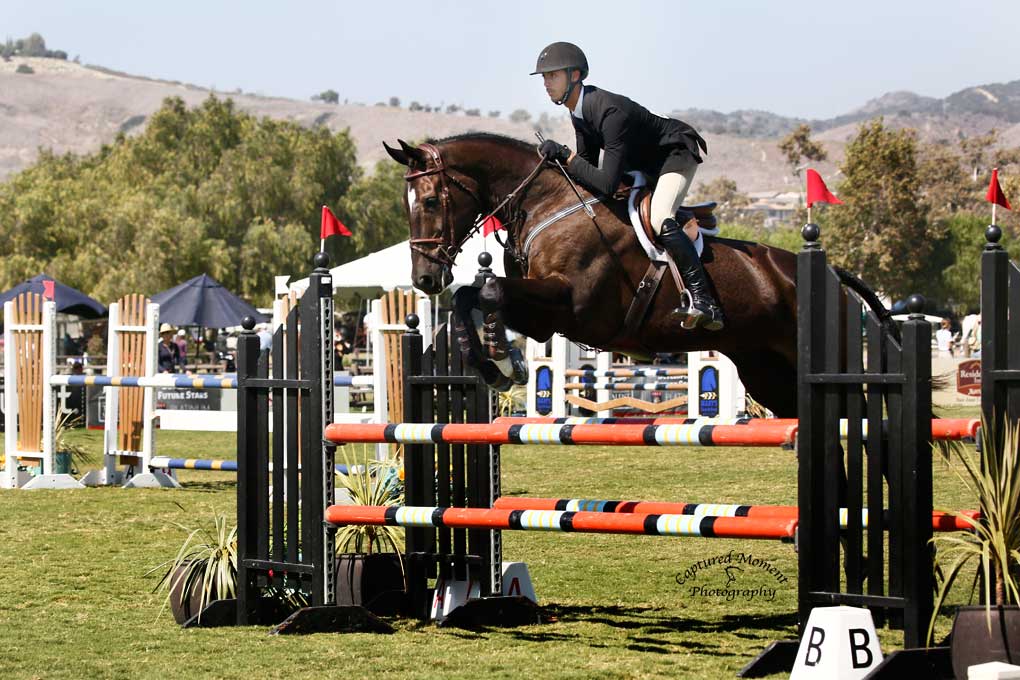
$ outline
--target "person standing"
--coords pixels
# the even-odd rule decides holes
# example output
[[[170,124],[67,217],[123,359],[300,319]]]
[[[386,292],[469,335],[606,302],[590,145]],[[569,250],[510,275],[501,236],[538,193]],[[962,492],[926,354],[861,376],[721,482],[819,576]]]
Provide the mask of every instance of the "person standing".
[[[952,342],[953,336],[950,327],[950,322],[948,318],[943,318],[940,323],[940,327],[935,334],[936,346],[941,356],[952,356]]]
[[[158,373],[174,373],[176,368],[180,365],[182,373],[184,370],[180,350],[177,344],[174,340],[174,329],[169,323],[162,323],[159,329],[160,341],[158,345]]]

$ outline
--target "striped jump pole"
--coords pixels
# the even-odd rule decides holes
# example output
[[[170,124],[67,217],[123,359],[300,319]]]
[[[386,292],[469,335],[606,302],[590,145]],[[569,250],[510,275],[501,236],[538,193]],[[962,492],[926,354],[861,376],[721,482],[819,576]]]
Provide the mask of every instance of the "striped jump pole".
[[[701,516],[766,518],[798,518],[798,506],[695,503],[612,500],[509,497],[504,496],[495,500],[492,507],[507,510],[540,510],[579,511],[624,514],[640,514],[653,513]],[[932,528],[936,531],[968,530],[974,527],[965,520],[947,512],[932,511]],[[848,523],[847,509],[841,508],[840,513],[840,526],[845,529]],[[966,510],[960,513],[976,520],[981,514],[976,510]],[[862,509],[862,527],[868,527],[868,509]]]
[[[563,418],[541,417],[499,417],[494,422],[502,424],[623,425],[666,425],[670,424],[685,425],[734,425],[779,427],[784,426],[798,426],[798,419],[762,418],[689,418],[683,419],[671,417],[600,418],[590,417],[567,417]],[[958,419],[932,419],[932,437],[936,440],[955,440],[974,439],[980,427],[980,419],[956,418]],[[839,426],[841,439],[847,438],[848,424],[847,419],[842,419]],[[867,437],[868,429],[867,421],[862,421],[862,435]]]
[[[650,377],[688,377],[688,370],[684,368],[635,368],[633,369],[607,369],[603,370],[589,369],[568,369],[563,372],[565,377],[596,378],[627,378]]]
[[[237,472],[238,467],[237,460],[194,459],[188,458],[175,458],[164,456],[153,456],[149,463],[149,468],[166,469],[179,469],[213,471]],[[335,471],[340,474],[348,474],[347,465],[335,464]]]
[[[564,384],[564,390],[577,390],[590,389],[616,391],[685,391],[689,389],[685,380],[680,382],[662,382],[642,383],[620,382],[573,382]]]
[[[220,378],[208,377],[198,377],[176,374],[160,374],[153,376],[115,376],[55,375],[50,377],[49,382],[50,386],[80,386],[125,387],[184,388],[209,389],[237,389],[237,381],[235,377]],[[373,383],[373,375],[364,375],[360,376],[334,376],[333,385],[342,387],[363,386],[371,387]]]
[[[793,540],[798,520],[789,518],[716,517],[673,514],[616,514],[547,510],[507,510],[503,509],[334,505],[325,510],[325,522],[336,525],[385,525],[409,527],[441,527],[471,529],[547,531],[719,538],[766,539]]]
[[[639,446],[780,446],[792,444],[796,436],[797,426],[748,427],[739,425],[614,425],[506,424],[502,423],[462,424],[407,423],[399,424],[334,424],[325,427],[325,439],[335,443],[456,444],[516,445],[521,444]]]

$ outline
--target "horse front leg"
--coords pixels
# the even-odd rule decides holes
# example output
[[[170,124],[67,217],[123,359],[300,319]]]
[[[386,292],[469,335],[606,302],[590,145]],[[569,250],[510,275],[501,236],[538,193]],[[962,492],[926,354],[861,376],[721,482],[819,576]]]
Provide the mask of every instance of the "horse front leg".
[[[498,391],[504,391],[510,388],[513,382],[508,373],[501,370],[498,364],[489,358],[480,340],[474,317],[475,310],[480,310],[479,288],[472,286],[463,286],[453,295],[454,317],[454,336],[466,365],[480,374],[488,386]]]
[[[540,341],[546,341],[556,329],[555,320],[562,321],[570,311],[570,290],[564,283],[553,280],[517,279],[502,279],[493,277],[486,281],[479,293],[479,302],[484,321],[482,345],[489,358],[513,384],[524,385],[528,380],[528,365],[520,349],[512,345],[507,338],[506,329],[508,325],[515,330]]]

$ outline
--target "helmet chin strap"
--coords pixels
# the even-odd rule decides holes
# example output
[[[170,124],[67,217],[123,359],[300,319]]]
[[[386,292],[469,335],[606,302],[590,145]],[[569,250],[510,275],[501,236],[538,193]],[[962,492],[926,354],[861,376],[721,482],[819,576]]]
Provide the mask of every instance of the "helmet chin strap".
[[[571,77],[573,69],[566,69],[567,73],[568,82],[568,86],[562,98],[555,102],[558,105],[564,105],[571,95],[573,90],[577,83],[574,82]]]

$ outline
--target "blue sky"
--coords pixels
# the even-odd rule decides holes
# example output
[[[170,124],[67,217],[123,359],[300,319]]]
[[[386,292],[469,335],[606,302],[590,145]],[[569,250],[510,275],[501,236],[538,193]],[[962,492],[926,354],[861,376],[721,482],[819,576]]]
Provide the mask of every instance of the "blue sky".
[[[853,2],[716,0],[535,2],[528,0],[453,2],[262,0],[235,2],[180,0],[156,3],[143,0],[1,0],[0,37],[22,37],[36,30],[53,49],[62,49],[86,62],[145,76],[302,99],[331,87],[344,99],[371,104],[397,95],[403,103],[456,104],[507,113],[515,108],[554,113],[537,77],[528,77],[540,48],[556,39],[576,42],[587,52],[591,68],[589,82],[625,94],[662,113],[687,106],[720,110],[763,109],[786,115],[823,118],[847,112],[886,92],[903,89],[938,98],[972,85],[1020,79],[1020,51],[1014,46],[1020,19],[1020,1],[858,0]]]

